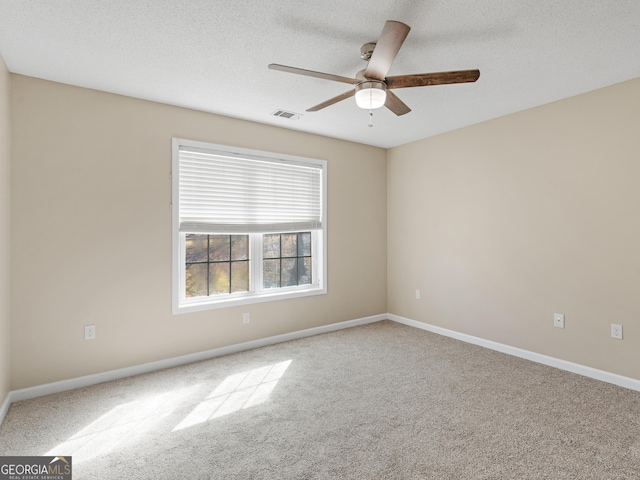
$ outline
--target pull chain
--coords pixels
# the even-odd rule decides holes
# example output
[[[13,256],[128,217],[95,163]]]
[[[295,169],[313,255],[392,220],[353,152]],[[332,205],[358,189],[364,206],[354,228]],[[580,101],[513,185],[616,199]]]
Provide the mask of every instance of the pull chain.
[[[368,126],[371,127],[373,127],[373,113],[371,109],[370,108],[369,115],[369,122]]]

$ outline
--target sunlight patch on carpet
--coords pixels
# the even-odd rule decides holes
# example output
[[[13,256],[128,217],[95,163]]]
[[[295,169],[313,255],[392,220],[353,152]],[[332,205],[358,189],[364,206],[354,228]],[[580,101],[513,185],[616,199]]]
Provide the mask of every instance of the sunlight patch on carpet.
[[[272,391],[293,360],[288,360],[229,376],[202,402],[195,407],[193,411],[178,424],[173,430],[174,432],[244,409],[260,404],[268,400]]]
[[[44,454],[46,456],[72,456],[74,465],[106,454],[114,450],[116,446],[135,439],[145,433],[154,429],[159,422],[168,416],[186,400],[194,394],[203,384],[201,384],[174,390],[144,399],[119,405],[115,407],[65,441]]]

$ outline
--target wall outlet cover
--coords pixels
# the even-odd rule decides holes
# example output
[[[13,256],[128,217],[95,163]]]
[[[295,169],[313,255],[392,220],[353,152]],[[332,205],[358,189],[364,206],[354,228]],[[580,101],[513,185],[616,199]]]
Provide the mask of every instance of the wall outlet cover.
[[[564,314],[554,313],[554,327],[559,328],[564,328]]]
[[[84,339],[87,340],[92,340],[96,338],[96,326],[94,325],[85,325],[84,328]]]
[[[623,336],[623,326],[619,324],[613,324],[612,322],[611,327],[611,337],[613,338],[622,340]]]

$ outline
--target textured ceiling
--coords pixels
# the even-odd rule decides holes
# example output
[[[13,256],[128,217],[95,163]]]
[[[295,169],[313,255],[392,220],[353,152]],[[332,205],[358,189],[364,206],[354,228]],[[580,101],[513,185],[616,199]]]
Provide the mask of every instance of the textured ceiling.
[[[486,1],[450,0],[343,1],[257,0],[0,0],[0,53],[11,72],[130,96],[388,148],[630,79],[640,77],[640,2],[636,0],[490,0]],[[395,75],[479,68],[482,74],[476,83],[400,89],[395,92],[413,111],[399,118],[384,108],[374,112],[374,127],[368,128],[368,112],[357,108],[353,97],[316,113],[304,110],[346,90],[343,84],[266,69],[272,62],[351,77],[366,64],[358,57],[361,44],[376,40],[387,19],[403,21],[413,27],[388,75]],[[278,108],[302,114],[296,121],[270,116]]]

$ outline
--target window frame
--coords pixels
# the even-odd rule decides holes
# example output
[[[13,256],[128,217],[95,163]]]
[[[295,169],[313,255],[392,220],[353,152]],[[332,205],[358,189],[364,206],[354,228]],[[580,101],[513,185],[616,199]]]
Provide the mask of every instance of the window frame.
[[[251,304],[317,295],[326,294],[327,290],[327,161],[322,160],[235,147],[177,138],[172,138],[172,172],[171,177],[172,191],[172,311],[174,315],[184,313]],[[225,232],[233,235],[249,235],[249,251],[250,291],[202,297],[185,298],[185,267],[186,233],[179,231],[180,214],[179,207],[179,153],[182,146],[214,151],[241,157],[245,156],[253,159],[260,158],[270,161],[290,162],[294,164],[311,165],[321,170],[322,220],[322,229],[301,231],[311,231],[312,265],[312,284],[264,289],[262,282],[262,235],[270,233],[294,233],[276,231],[254,232]]]

